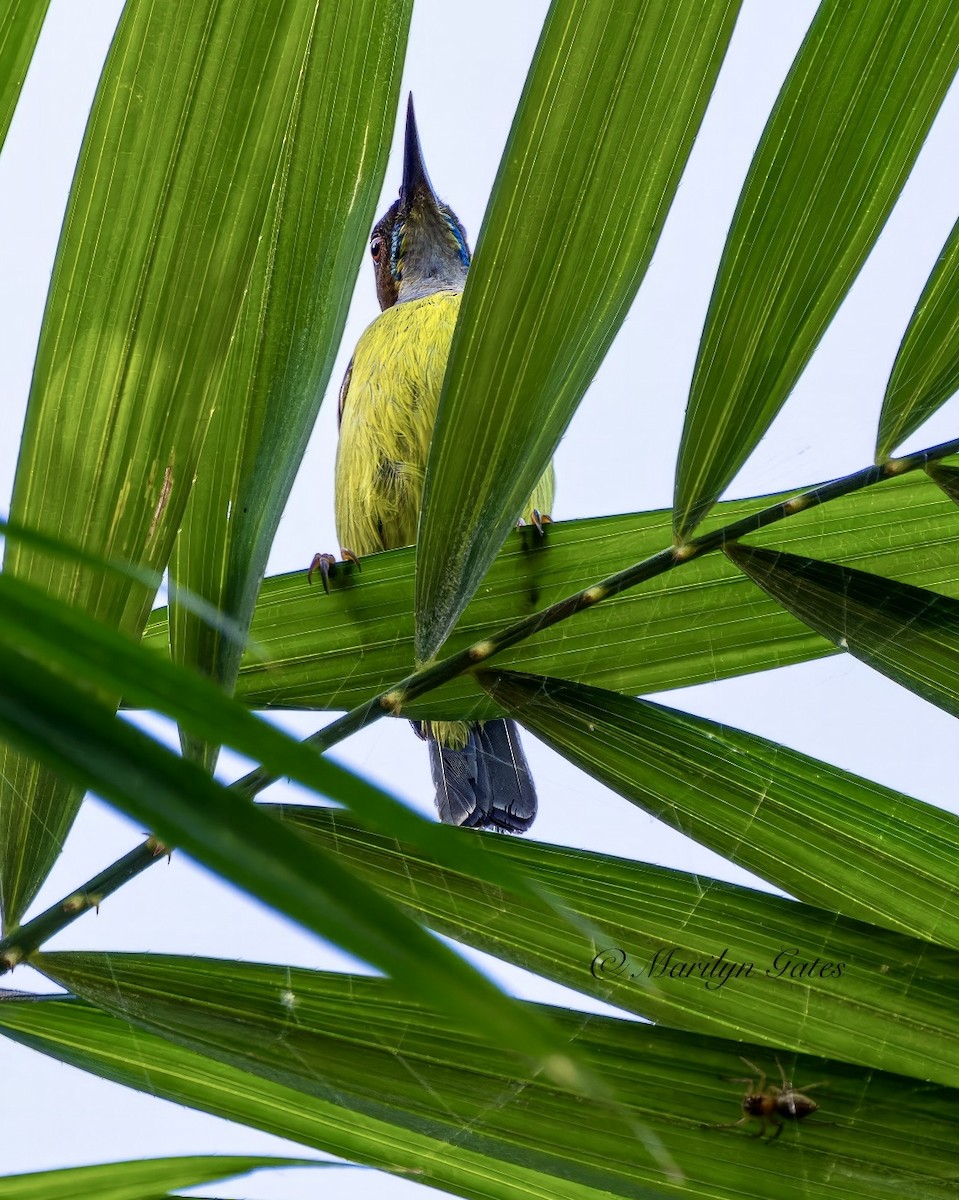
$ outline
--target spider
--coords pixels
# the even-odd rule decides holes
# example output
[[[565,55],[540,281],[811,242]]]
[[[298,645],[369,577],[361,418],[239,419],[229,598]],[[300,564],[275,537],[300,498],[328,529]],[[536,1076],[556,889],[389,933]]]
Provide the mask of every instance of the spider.
[[[767,1083],[767,1074],[748,1059],[741,1059],[754,1074],[746,1078],[736,1078],[731,1081],[748,1084],[741,1103],[743,1115],[738,1121],[722,1125],[708,1126],[712,1128],[735,1128],[757,1117],[761,1123],[759,1129],[751,1137],[763,1137],[769,1124],[776,1129],[769,1139],[773,1140],[781,1134],[784,1120],[800,1120],[817,1111],[819,1105],[792,1085],[777,1057],[776,1062],[781,1076],[782,1087]],[[807,1090],[824,1085],[821,1083],[805,1085]]]

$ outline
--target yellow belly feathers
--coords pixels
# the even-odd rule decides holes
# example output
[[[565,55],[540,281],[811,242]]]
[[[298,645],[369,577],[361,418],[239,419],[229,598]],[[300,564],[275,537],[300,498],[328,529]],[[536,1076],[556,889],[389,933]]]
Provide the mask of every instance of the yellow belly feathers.
[[[370,325],[359,340],[345,387],[335,475],[335,504],[337,532],[341,545],[359,556],[414,543],[429,447],[461,294],[457,292],[440,292],[388,308]],[[550,465],[534,491],[528,506],[548,515],[552,508],[554,471]]]

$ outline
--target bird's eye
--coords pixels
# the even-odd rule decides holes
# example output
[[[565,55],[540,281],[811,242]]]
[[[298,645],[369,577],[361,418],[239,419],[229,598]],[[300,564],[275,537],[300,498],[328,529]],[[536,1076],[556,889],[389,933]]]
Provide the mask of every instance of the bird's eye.
[[[383,241],[380,236],[376,236],[371,239],[370,250],[372,257],[375,262],[379,261],[381,256]]]

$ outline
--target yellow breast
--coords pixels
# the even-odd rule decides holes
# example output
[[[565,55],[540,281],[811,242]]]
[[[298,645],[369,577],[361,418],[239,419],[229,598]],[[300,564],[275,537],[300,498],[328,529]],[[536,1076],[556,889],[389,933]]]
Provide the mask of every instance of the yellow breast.
[[[337,531],[341,544],[360,555],[414,543],[428,452],[461,293],[442,292],[400,304],[384,311],[365,331],[356,347],[344,400],[336,467],[335,498]]]
[[[341,545],[360,556],[415,543],[429,447],[461,296],[459,292],[438,292],[426,297],[398,304],[384,311],[360,337],[344,387],[335,479],[335,505],[337,532]],[[551,465],[531,496],[529,507],[548,514],[552,506],[553,476]]]

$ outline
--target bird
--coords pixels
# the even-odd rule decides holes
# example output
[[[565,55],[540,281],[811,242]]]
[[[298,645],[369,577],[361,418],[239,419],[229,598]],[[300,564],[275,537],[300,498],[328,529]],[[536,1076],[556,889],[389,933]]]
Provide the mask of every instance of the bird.
[[[415,544],[427,461],[451,342],[471,259],[465,228],[451,208],[439,200],[425,168],[411,93],[407,105],[402,182],[398,197],[372,229],[369,248],[381,312],[360,337],[340,388],[338,415],[339,434],[334,484],[336,528],[343,558],[354,560],[375,552]],[[439,818],[447,824],[517,833],[528,831],[537,812],[537,795],[515,723],[507,718],[476,723],[412,721],[415,732],[427,742]],[[541,534],[554,500],[554,475],[551,463],[531,495],[525,513]],[[310,572],[320,569],[325,587],[336,560],[330,554],[317,554]]]

